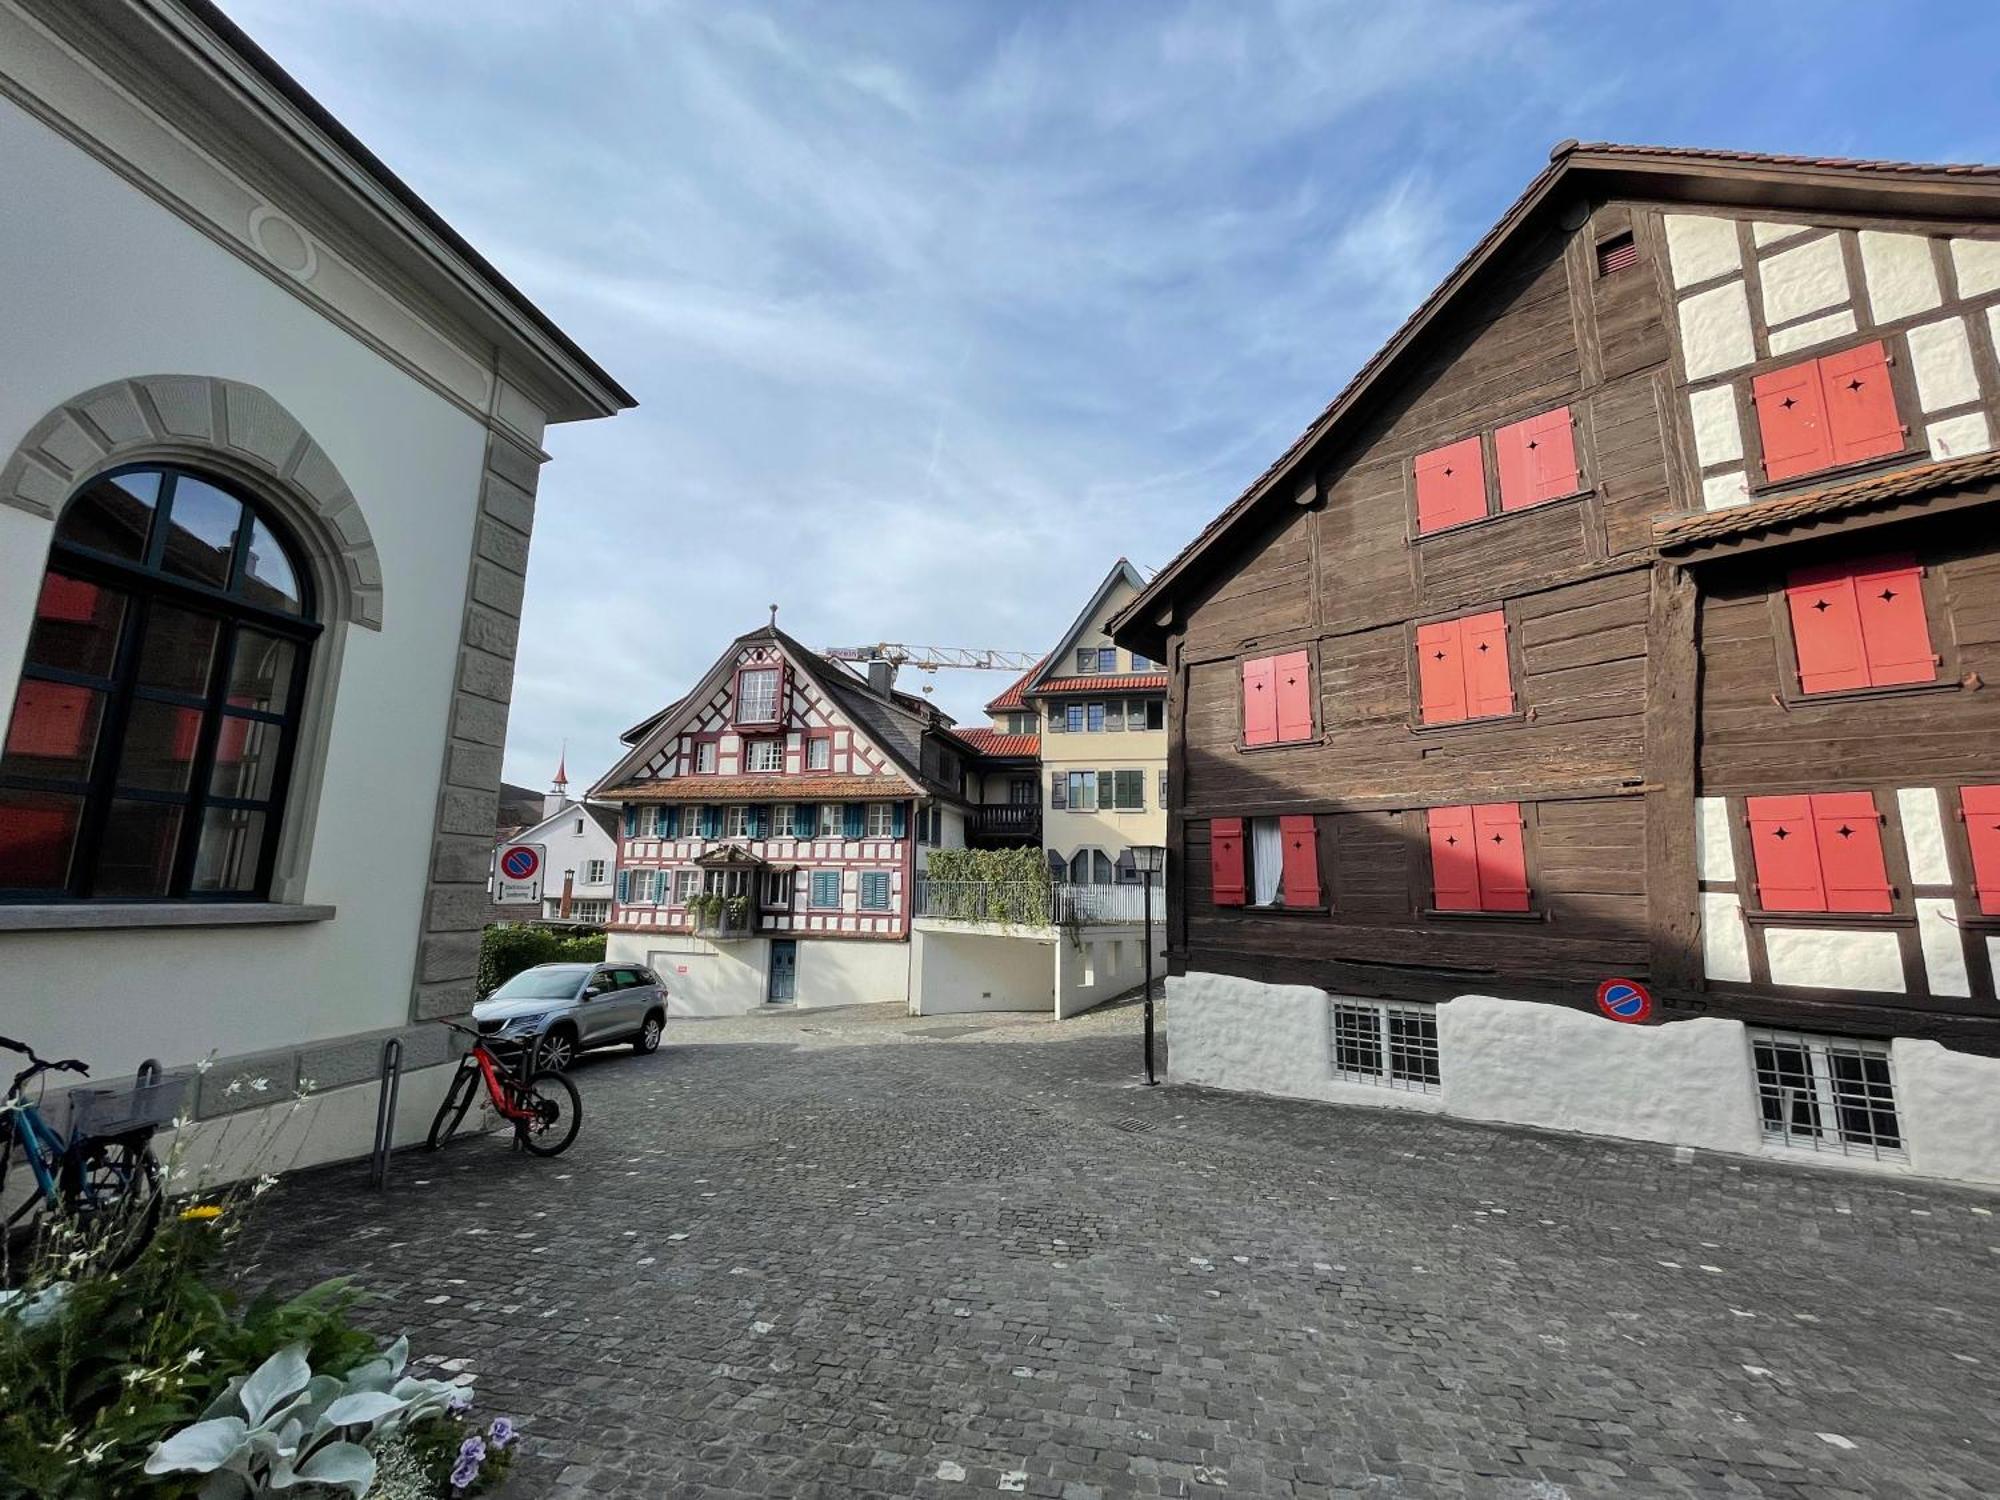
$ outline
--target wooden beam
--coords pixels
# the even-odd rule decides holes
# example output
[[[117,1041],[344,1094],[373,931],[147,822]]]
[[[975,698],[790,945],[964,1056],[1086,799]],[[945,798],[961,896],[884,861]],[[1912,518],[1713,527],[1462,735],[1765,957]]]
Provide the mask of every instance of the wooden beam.
[[[1644,758],[1648,932],[1651,952],[1651,978],[1663,993],[1698,991],[1703,987],[1696,845],[1695,783],[1696,779],[1699,677],[1696,585],[1688,569],[1662,562],[1654,566],[1650,594]]]

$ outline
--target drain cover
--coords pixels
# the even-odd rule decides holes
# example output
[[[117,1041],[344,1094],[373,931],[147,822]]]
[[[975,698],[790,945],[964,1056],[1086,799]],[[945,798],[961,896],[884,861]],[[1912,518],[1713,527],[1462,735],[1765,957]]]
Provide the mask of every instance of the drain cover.
[[[1154,1130],[1156,1121],[1134,1117],[1125,1117],[1112,1121],[1113,1127],[1123,1132],[1136,1134]]]

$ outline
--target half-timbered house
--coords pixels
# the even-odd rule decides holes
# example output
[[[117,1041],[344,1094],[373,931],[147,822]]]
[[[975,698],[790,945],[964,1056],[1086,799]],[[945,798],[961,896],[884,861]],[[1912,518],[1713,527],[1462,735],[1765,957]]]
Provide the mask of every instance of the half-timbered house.
[[[2000,170],[1569,144],[1310,428],[1117,617],[1115,638],[1169,664],[1172,1061],[1177,1076],[1229,1086],[1749,1152],[1808,1155],[1944,1177],[2000,1182],[2000,452]]]
[[[909,985],[909,940],[915,880],[930,847],[965,845],[964,765],[975,752],[952,732],[950,719],[926,701],[896,690],[888,662],[871,663],[866,677],[799,644],[772,625],[734,640],[692,692],[627,733],[630,749],[589,795],[622,808],[607,950],[610,959],[646,963],[664,976],[676,1014],[735,1014],[769,1004],[830,1005],[906,999]]]

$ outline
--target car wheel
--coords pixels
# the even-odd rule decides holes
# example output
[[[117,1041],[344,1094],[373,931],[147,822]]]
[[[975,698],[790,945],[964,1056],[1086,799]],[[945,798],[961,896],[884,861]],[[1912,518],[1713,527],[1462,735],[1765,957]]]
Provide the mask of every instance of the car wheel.
[[[659,1048],[663,1031],[663,1017],[658,1011],[648,1013],[644,1020],[640,1031],[633,1041],[634,1051],[640,1055],[651,1054]]]
[[[575,1061],[578,1051],[576,1034],[566,1026],[560,1026],[552,1029],[540,1039],[536,1060],[537,1069],[564,1071]]]

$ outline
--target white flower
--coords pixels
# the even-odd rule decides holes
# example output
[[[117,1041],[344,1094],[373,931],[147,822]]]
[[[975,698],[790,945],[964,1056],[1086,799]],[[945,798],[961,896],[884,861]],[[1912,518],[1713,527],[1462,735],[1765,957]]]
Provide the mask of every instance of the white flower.
[[[205,1356],[205,1348],[195,1347],[187,1352],[182,1361],[184,1366],[191,1367],[199,1364]]]
[[[239,1077],[230,1082],[224,1090],[225,1096],[232,1096],[240,1092],[244,1082],[243,1078]]]
[[[193,1123],[191,1115],[183,1114],[175,1118],[170,1125],[170,1129],[177,1131],[185,1129]]]
[[[250,1081],[250,1086],[253,1091],[260,1092],[268,1091],[270,1084],[269,1078],[261,1077]]]

